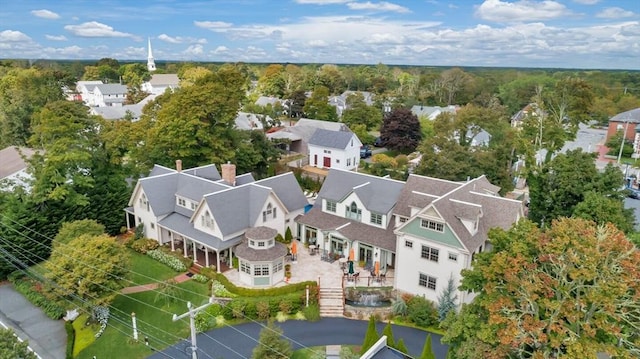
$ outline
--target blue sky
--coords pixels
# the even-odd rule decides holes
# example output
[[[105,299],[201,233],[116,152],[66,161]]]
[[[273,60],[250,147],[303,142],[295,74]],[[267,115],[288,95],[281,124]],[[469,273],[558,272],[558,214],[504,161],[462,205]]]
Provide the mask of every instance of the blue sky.
[[[155,60],[319,63],[394,64],[448,66],[493,66],[619,69],[640,69],[640,0],[525,0],[521,1],[499,0],[391,0],[387,1],[361,0],[219,0],[207,1],[161,0],[58,1],[6,0],[0,7],[0,58],[98,59],[108,57],[124,60],[147,60],[147,38],[151,39]]]

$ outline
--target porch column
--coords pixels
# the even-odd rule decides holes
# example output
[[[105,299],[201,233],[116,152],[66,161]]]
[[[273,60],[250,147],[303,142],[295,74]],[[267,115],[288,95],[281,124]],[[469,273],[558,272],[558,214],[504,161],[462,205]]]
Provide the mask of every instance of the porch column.
[[[205,264],[207,268],[208,268],[210,264],[209,259],[209,247],[208,249],[205,245]]]
[[[126,216],[126,221],[127,229],[130,229],[131,228],[130,223],[130,214],[127,212],[125,212]]]
[[[233,255],[232,248],[234,247],[230,247],[229,250],[228,263],[231,268],[233,264]]]
[[[188,257],[187,246],[187,239],[183,237],[182,236],[183,242],[183,255],[185,258]]]
[[[172,252],[175,251],[175,236],[172,235],[170,231],[171,244],[171,248]]]
[[[216,267],[217,273],[221,273],[220,264],[220,254],[218,250],[216,250],[216,259],[217,269]]]
[[[194,263],[197,263],[197,252],[196,243],[194,240],[192,243],[192,247]]]

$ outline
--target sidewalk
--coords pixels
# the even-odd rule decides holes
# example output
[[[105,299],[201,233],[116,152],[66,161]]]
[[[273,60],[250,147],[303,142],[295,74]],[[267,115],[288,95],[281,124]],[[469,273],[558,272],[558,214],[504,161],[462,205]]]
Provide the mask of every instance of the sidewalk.
[[[9,283],[0,284],[0,321],[9,327],[13,329],[20,338],[29,342],[29,346],[43,359],[64,359],[66,355],[66,343],[67,339],[63,320],[54,320],[50,319],[38,308],[32,304],[14,289],[13,285]]]
[[[158,283],[151,283],[135,286],[123,288],[121,291],[122,294],[129,294],[136,293],[153,290],[158,288]],[[191,279],[185,272],[173,278],[177,283],[181,283]]]

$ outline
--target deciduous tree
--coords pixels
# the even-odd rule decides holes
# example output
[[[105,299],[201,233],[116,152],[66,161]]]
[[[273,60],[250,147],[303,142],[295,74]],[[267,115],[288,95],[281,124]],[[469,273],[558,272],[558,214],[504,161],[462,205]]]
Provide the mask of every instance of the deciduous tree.
[[[422,134],[420,130],[420,123],[417,118],[409,109],[399,108],[392,111],[385,116],[380,132],[383,142],[387,148],[405,153],[414,151],[420,143],[422,139]]]
[[[123,279],[128,272],[128,256],[125,247],[118,243],[115,238],[104,235],[97,236],[83,235],[74,239],[65,245],[55,247],[50,258],[45,264],[46,271],[45,277],[54,283],[49,289],[55,297],[63,297],[74,298],[78,297],[92,305],[103,305],[111,302],[125,285]]]
[[[320,86],[315,88],[311,96],[305,102],[303,110],[306,117],[313,119],[329,121],[337,121],[338,119],[336,108],[328,103],[329,91],[326,87]]]
[[[13,330],[11,329],[0,328],[0,358],[4,358],[8,359],[12,358],[25,359],[36,359],[37,357],[33,352],[29,350],[28,345],[28,341],[20,341],[15,335]]]
[[[452,346],[456,358],[589,358],[596,357],[597,353],[604,353],[617,358],[632,358],[640,356],[640,251],[629,242],[623,233],[611,224],[601,225],[582,219],[563,218],[553,222],[549,228],[540,230],[530,221],[522,221],[510,230],[492,230],[488,236],[494,246],[492,251],[476,254],[473,269],[463,271],[462,289],[477,293],[475,300],[464,308],[458,317],[449,317],[445,325],[447,333],[442,340]]]

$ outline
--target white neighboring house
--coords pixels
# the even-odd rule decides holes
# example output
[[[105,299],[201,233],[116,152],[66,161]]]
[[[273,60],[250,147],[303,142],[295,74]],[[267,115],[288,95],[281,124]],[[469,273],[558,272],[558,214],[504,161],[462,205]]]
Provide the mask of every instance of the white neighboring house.
[[[153,168],[149,176],[138,181],[130,198],[129,205],[126,209],[128,228],[143,225],[144,236],[155,240],[162,244],[168,244],[172,250],[181,251],[185,257],[193,257],[196,264],[207,267],[215,263],[218,272],[222,271],[220,265],[224,258],[231,260],[235,247],[243,241],[245,232],[250,228],[268,227],[283,235],[288,227],[296,237],[297,235],[294,219],[303,213],[308,203],[292,172],[256,181],[250,173],[236,176],[234,164],[223,164],[221,168],[222,176],[215,165],[210,165],[183,170],[181,161],[176,161],[176,170],[157,165]]]
[[[308,143],[309,157],[309,165],[321,168],[335,168],[347,170],[357,170],[359,163],[361,142],[355,134],[349,131],[334,131],[322,129],[316,129]]]
[[[178,88],[180,81],[177,74],[153,74],[150,80],[142,84],[141,90],[150,94],[159,95],[164,93],[168,88],[172,91]]]
[[[78,81],[76,85],[76,89],[80,96],[80,100],[82,100],[86,105],[91,106],[95,102],[93,94],[94,89],[97,85],[101,85],[104,83],[101,81]]]
[[[411,112],[419,118],[424,118],[428,119],[432,121],[439,115],[443,113],[448,113],[455,114],[457,111],[457,106],[451,105],[445,107],[435,106],[431,106],[415,105],[411,107]]]
[[[36,152],[35,150],[23,147],[10,146],[0,150],[0,191],[13,191],[15,187],[21,186],[28,191],[30,187],[29,183],[32,177],[27,171],[27,164],[25,160],[31,158]]]
[[[94,87],[93,92],[93,103],[88,104],[91,106],[105,107],[106,106],[122,106],[125,102],[128,91],[127,86],[119,84],[99,84]]]
[[[238,113],[235,119],[235,128],[243,130],[263,130],[264,128],[261,119],[262,117],[268,123],[273,122],[273,120],[270,116],[266,115],[262,115],[244,112],[238,112]]]
[[[491,249],[491,244],[488,240],[488,230],[495,227],[507,229],[524,217],[524,202],[500,197],[498,193],[499,187],[493,185],[483,176],[462,183],[415,175],[410,175],[404,187],[394,210],[398,227],[395,231],[397,236],[396,249],[395,288],[399,291],[423,296],[436,303],[439,296],[447,286],[449,278],[453,279],[456,288],[460,285],[461,270],[471,267],[474,254]],[[457,305],[471,302],[474,294],[457,290]]]
[[[115,120],[124,119],[130,116],[130,121],[135,122],[139,120],[142,114],[144,106],[148,103],[155,99],[158,95],[149,95],[138,103],[137,104],[118,106],[96,107],[91,107],[89,111],[92,115],[96,115],[100,116],[105,119],[110,120]]]

